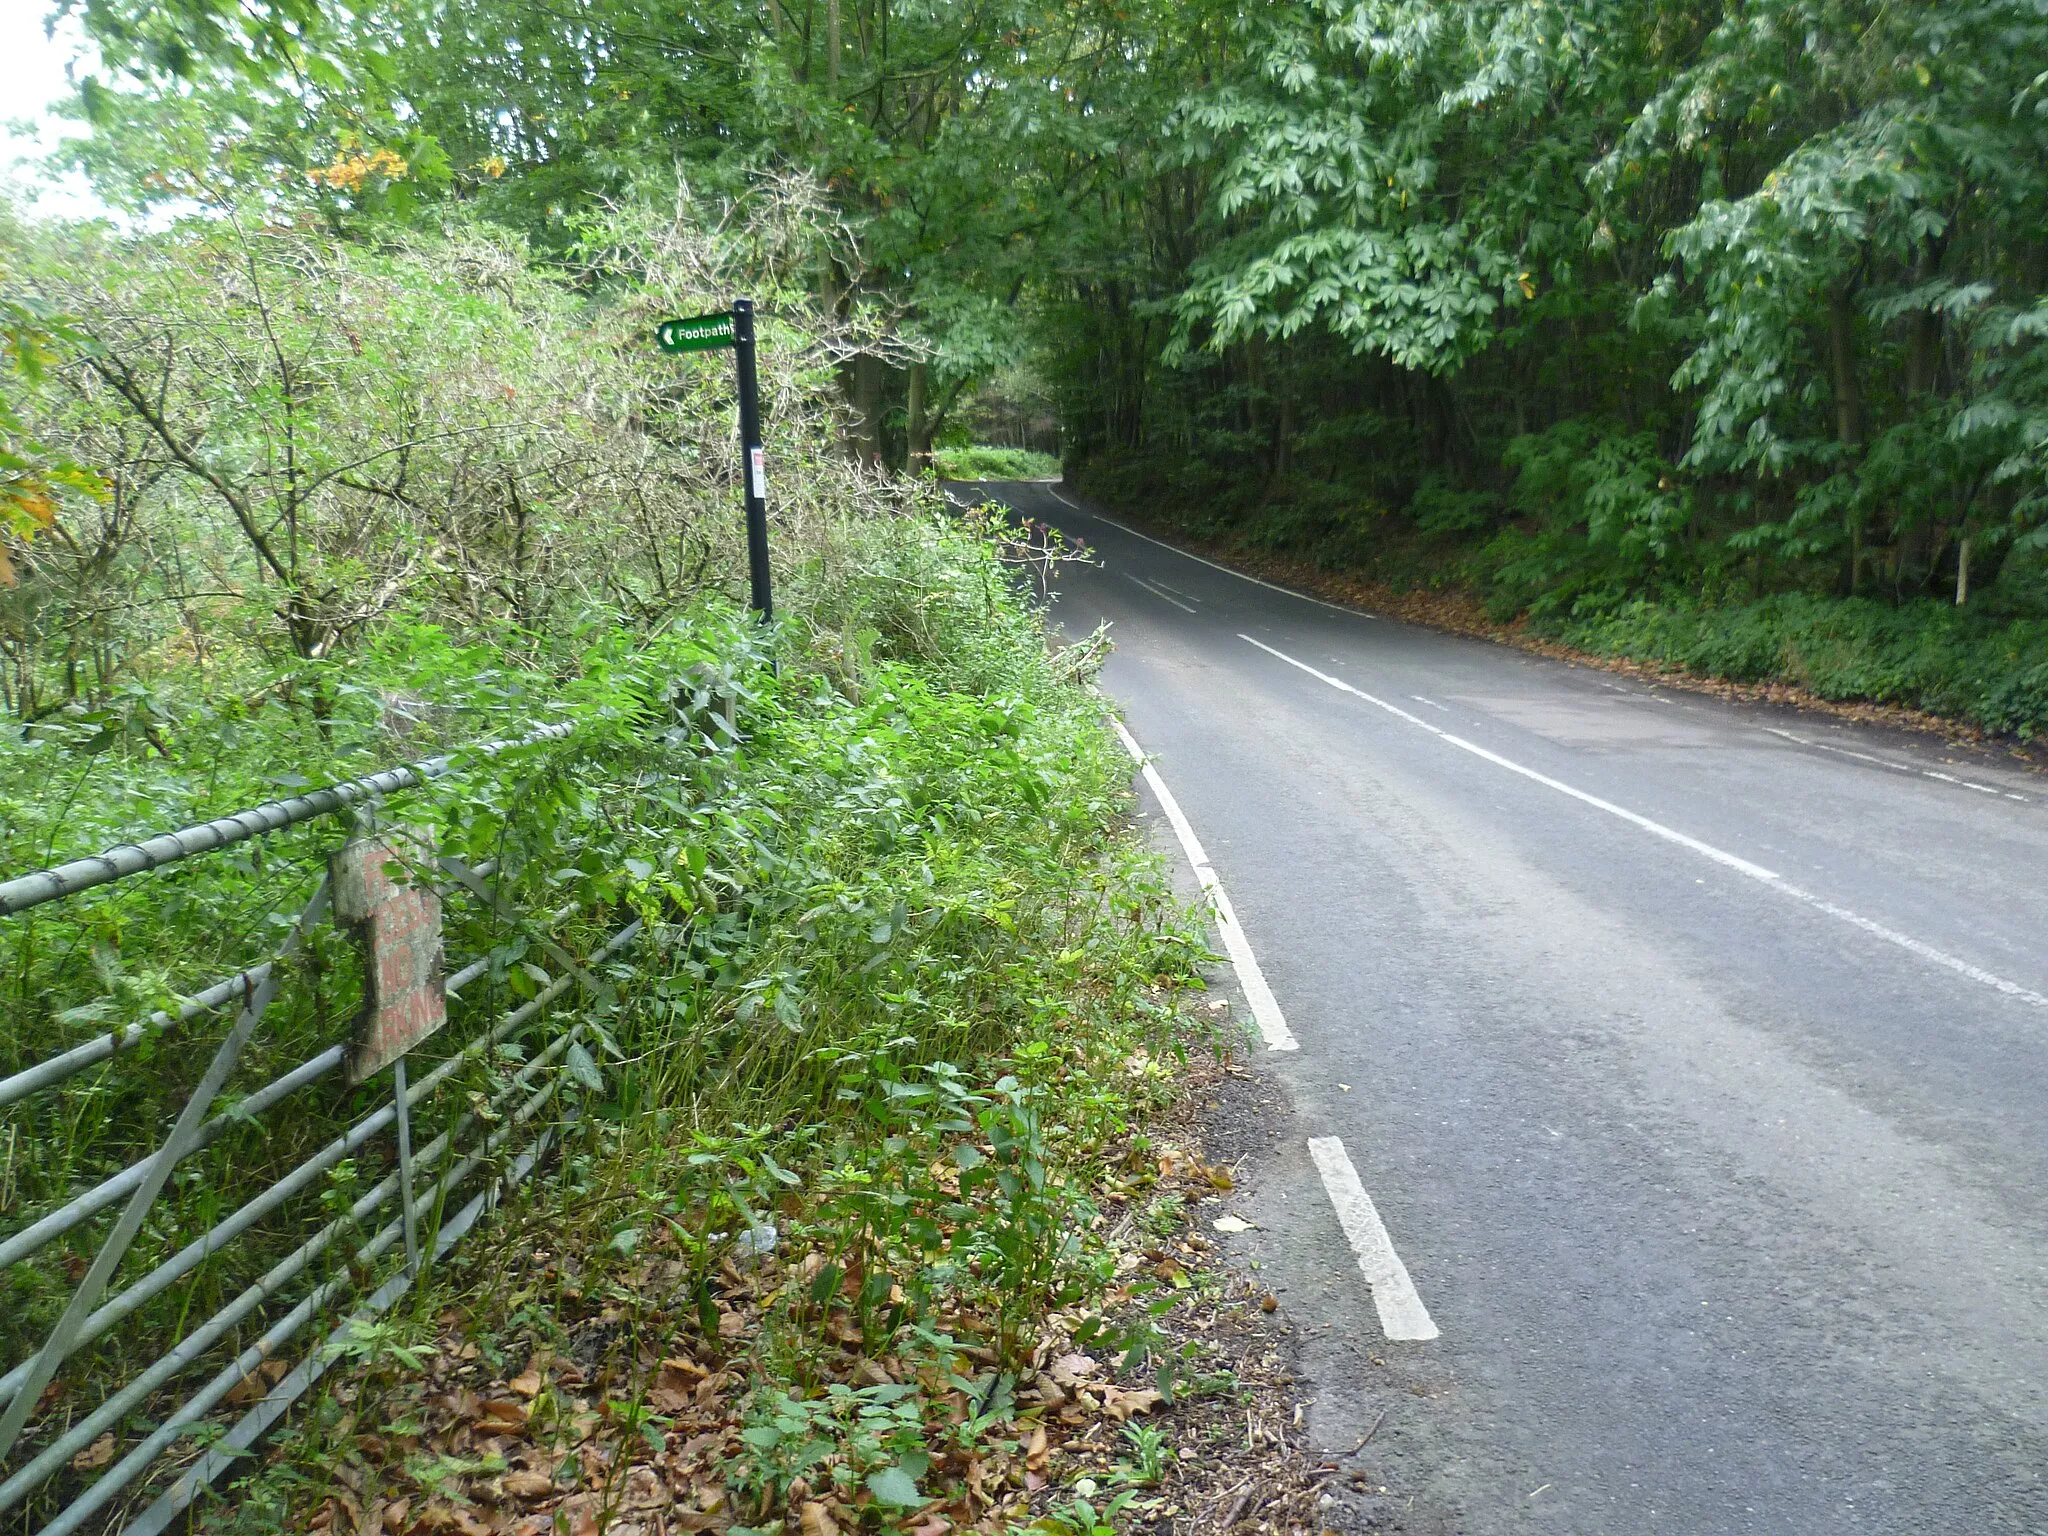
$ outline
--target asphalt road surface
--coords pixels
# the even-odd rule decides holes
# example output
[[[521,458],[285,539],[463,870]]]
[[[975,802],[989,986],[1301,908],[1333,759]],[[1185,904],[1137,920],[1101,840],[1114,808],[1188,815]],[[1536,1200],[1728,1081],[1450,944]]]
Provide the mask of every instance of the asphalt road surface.
[[[981,488],[1087,542],[1101,562],[1062,574],[1053,617],[1070,638],[1109,621],[1117,646],[1102,681],[1203,851],[1271,997],[1266,1035],[1298,1048],[1257,1053],[1265,1111],[1235,1247],[1262,1268],[1300,1326],[1312,1443],[1342,1457],[1332,1524],[1426,1531],[2048,1533],[2048,779],[1822,716],[1721,702],[1322,605],[1227,573],[1073,505],[1050,485]]]

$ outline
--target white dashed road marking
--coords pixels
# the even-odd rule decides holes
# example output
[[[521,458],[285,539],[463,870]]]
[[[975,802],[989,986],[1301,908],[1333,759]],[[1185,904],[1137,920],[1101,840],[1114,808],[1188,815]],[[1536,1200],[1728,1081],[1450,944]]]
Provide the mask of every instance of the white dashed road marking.
[[[1423,1341],[1439,1338],[1439,1331],[1421,1299],[1339,1137],[1310,1138],[1306,1144],[1368,1286],[1385,1335],[1388,1340]]]
[[[1258,1028],[1270,1051],[1292,1051],[1299,1048],[1266,981],[1219,880],[1195,832],[1170,791],[1122,722],[1111,718],[1117,733],[1141,771],[1173,828],[1213,909],[1224,944]]]
[[[1158,586],[1128,572],[1119,572],[1138,586],[1187,613],[1194,614],[1197,610],[1188,603],[1162,589]]]
[[[2048,997],[1789,884],[1777,873],[1517,763],[1455,735],[1243,633],[1238,637],[1334,688],[1350,694],[1432,734],[1448,744],[1618,818],[1768,886],[1823,913],[1930,962],[2035,1007],[2048,1008]]]

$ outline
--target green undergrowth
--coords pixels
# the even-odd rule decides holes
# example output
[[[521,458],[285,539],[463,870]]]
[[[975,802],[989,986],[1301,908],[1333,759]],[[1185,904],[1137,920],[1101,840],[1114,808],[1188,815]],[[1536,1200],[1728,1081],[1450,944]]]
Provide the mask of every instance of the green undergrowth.
[[[956,447],[941,447],[934,452],[934,465],[942,478],[961,480],[1048,479],[1060,476],[1060,464],[1057,458],[1041,452],[1021,448],[975,445]]]
[[[1896,703],[1971,722],[1989,731],[2029,740],[2048,734],[2048,620],[1980,616],[1931,602],[1893,606],[1869,600],[1781,594],[1747,604],[1704,608],[1637,602],[1600,617],[1546,622],[1540,629],[1581,650],[1680,667],[1701,675],[1741,681],[1791,683],[1828,700]]]
[[[352,1337],[355,1369],[335,1375],[266,1462],[241,1481],[209,1518],[221,1529],[257,1531],[369,1520],[391,1529],[601,1530],[632,1519],[647,1474],[688,1495],[693,1530],[901,1528],[935,1500],[992,1508],[965,1481],[981,1456],[1028,1462],[1016,1383],[1053,1314],[1098,1302],[1115,1277],[1092,1199],[1109,1165],[1151,1173],[1143,1120],[1171,1097],[1177,1057],[1208,1041],[1174,1005],[1203,952],[1152,856],[1128,826],[1128,772],[1093,690],[1048,657],[1037,618],[978,539],[937,531],[859,556],[790,606],[809,615],[810,642],[772,678],[757,667],[736,676],[738,739],[650,792],[678,803],[605,850],[618,904],[648,919],[651,938],[607,1005],[565,1152],[400,1313]],[[628,784],[677,765],[657,747],[583,790],[630,823]],[[1144,1339],[1117,1342],[1144,1367]]]

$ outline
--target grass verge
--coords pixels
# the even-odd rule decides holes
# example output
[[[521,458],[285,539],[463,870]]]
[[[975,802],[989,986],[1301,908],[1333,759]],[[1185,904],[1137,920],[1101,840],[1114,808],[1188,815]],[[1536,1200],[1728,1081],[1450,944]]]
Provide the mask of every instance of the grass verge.
[[[1201,1160],[1177,1054],[1153,1055],[1146,1040],[1194,1046],[1193,1080],[1231,1070],[1210,1026],[1166,1011],[1176,987],[1150,988],[1162,1012],[1136,1033],[1098,1032],[1041,1082],[1045,1112],[1104,1104],[1106,1080],[1131,1118],[1110,1140],[1047,1164],[1047,1191],[1068,1209],[1066,1283],[1020,1310],[994,1289],[964,1283],[915,1324],[897,1316],[913,1299],[880,1251],[848,1266],[848,1237],[868,1226],[840,1208],[850,1167],[806,1171],[758,1215],[775,1237],[726,1249],[707,1271],[664,1205],[614,1200],[607,1213],[648,1223],[628,1253],[558,1199],[533,1198],[509,1217],[492,1249],[449,1274],[406,1322],[364,1342],[361,1366],[333,1387],[209,1523],[213,1529],[636,1535],[682,1531],[821,1536],[860,1531],[1036,1530],[1046,1536],[1105,1536],[1116,1528],[1207,1529],[1255,1517],[1271,1532],[1314,1530],[1316,1480],[1294,1423],[1288,1325],[1270,1295],[1213,1267],[1214,1245],[1192,1217],[1231,1187],[1231,1171]],[[871,1202],[907,1195],[904,1221],[934,1221],[940,1263],[1002,1272],[977,1244],[1003,1216],[975,1217],[952,1195],[962,1171],[927,1142],[862,1184]],[[1000,1140],[977,1147],[997,1163]]]

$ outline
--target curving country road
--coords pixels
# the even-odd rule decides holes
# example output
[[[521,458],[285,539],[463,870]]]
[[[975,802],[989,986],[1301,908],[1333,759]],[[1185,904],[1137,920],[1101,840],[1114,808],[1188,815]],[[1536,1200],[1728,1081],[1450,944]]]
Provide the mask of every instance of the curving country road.
[[[1924,742],[1779,709],[1728,704],[1318,604],[1215,568],[1076,506],[1050,485],[967,486],[1085,539],[1101,562],[1062,575],[1053,617],[1071,637],[1110,621],[1117,645],[1102,679],[1220,881],[1294,1049],[1260,1053],[1266,1111],[1240,1238],[1300,1324],[1312,1441],[1346,1458],[1331,1521],[1357,1529],[1606,1533],[2048,1532],[2048,778],[1982,762],[1955,763]]]

